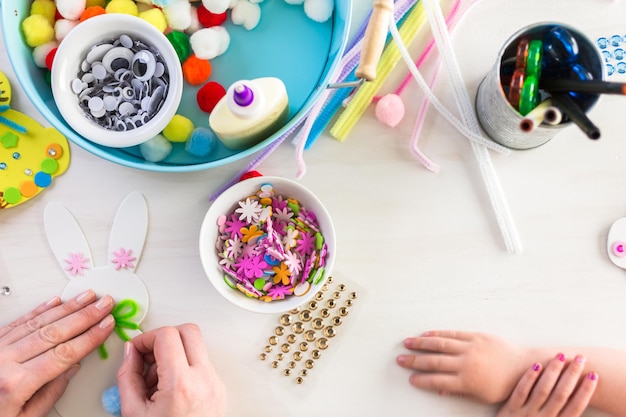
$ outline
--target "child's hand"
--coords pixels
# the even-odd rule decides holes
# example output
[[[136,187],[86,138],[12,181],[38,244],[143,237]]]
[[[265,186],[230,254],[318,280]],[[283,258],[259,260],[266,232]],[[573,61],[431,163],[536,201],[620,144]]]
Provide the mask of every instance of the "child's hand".
[[[496,337],[487,334],[455,331],[430,331],[420,336],[406,339],[403,344],[409,350],[408,354],[401,355],[396,359],[399,365],[410,370],[414,371],[409,380],[412,385],[418,388],[435,391],[442,395],[461,395],[470,397],[485,403],[498,403],[506,400],[514,388],[517,382],[528,366],[525,351]]]
[[[579,380],[584,368],[585,358],[579,354],[567,366],[564,354],[559,354],[551,360],[543,371],[541,365],[537,363],[523,375],[510,397],[499,411],[496,417],[579,417],[585,410],[597,386],[597,375],[593,372],[587,374],[579,384]]]

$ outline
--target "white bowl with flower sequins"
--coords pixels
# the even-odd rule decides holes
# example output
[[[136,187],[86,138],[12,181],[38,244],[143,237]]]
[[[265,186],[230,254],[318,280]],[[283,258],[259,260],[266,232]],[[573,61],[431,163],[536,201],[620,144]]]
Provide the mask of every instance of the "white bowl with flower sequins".
[[[84,138],[97,144],[117,148],[135,146],[159,134],[176,114],[183,93],[183,79],[181,65],[175,50],[168,39],[150,23],[138,17],[125,14],[111,13],[92,17],[80,23],[65,36],[59,46],[53,61],[51,83],[54,100],[62,116],[69,126]]]
[[[301,306],[309,301],[322,289],[333,269],[336,251],[335,229],[330,216],[321,201],[309,190],[298,182],[276,176],[263,176],[245,179],[229,188],[216,199],[207,212],[202,224],[199,241],[200,256],[204,270],[218,293],[234,304],[249,311],[261,313],[282,313]]]

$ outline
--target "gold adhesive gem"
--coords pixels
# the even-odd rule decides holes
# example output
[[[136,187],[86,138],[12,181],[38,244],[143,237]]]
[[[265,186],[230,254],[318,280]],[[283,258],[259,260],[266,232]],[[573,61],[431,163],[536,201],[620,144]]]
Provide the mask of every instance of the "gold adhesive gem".
[[[288,364],[288,366],[290,369],[294,369],[296,366],[296,362],[292,361],[291,360]]]
[[[301,322],[295,322],[292,327],[292,331],[297,334],[301,334],[304,330],[304,324]]]
[[[328,284],[332,284],[334,280],[334,279],[331,275],[329,278],[328,276],[327,282]]]
[[[324,330],[323,332],[326,337],[331,338],[336,336],[336,332],[333,326],[327,326]]]
[[[281,326],[277,326],[275,329],[275,334],[278,336],[282,336],[284,333],[284,328]]]
[[[292,324],[292,319],[291,315],[287,314],[283,314],[280,318],[280,323],[284,326],[288,326]]]
[[[318,308],[318,304],[317,301],[313,300],[311,300],[308,305],[309,309],[312,310],[316,310]]]
[[[265,346],[264,350],[266,353],[270,353],[272,351],[272,347],[270,345],[266,345],[268,346]]]
[[[323,320],[320,318],[315,318],[312,322],[311,324],[313,328],[314,329],[318,330],[323,328],[324,324],[323,325]]]
[[[300,375],[303,377],[309,376],[308,375],[308,371],[307,369],[303,369],[300,371]]]
[[[330,315],[330,310],[327,308],[323,308],[325,309],[320,310],[320,316],[323,318],[328,318]]]
[[[292,344],[295,343],[296,339],[296,335],[294,334],[289,334],[287,337],[287,339],[288,343]]]
[[[271,336],[269,339],[269,344],[273,346],[277,344],[278,342],[278,337],[276,336]]]
[[[284,354],[282,353],[277,353],[276,358],[278,361],[282,361],[284,358]]]
[[[334,316],[331,321],[334,326],[338,326],[342,324],[342,320],[341,317],[337,316]]]
[[[321,357],[321,353],[320,351],[316,349],[311,352],[311,357],[314,359],[319,359]]]
[[[299,314],[300,318],[303,322],[307,322],[311,320],[312,319],[312,315],[310,310],[304,310]]]
[[[345,284],[339,284],[337,287],[338,290],[340,291],[344,291],[346,288]]]
[[[305,367],[308,369],[312,369],[314,366],[314,361],[311,359],[309,359],[305,361]]]
[[[336,299],[342,298],[341,297],[341,293],[340,291],[336,291],[333,293],[333,297]]]
[[[283,370],[283,375],[286,376],[290,376],[291,374],[291,369],[287,369],[289,368]]]
[[[299,376],[299,378],[298,376],[295,380],[295,382],[298,384],[302,384],[304,382],[304,378]]]
[[[266,353],[262,353],[259,355],[259,359],[263,361],[266,360],[267,356],[267,354]]]
[[[316,341],[316,343],[317,347],[321,350],[324,350],[328,348],[328,340],[325,338],[321,338]]]
[[[281,351],[284,353],[288,353],[290,350],[290,345],[287,343],[285,343],[281,345]]]
[[[309,342],[312,342],[316,340],[315,331],[313,330],[307,330],[304,334],[304,339]]]
[[[357,293],[355,292],[351,292],[350,294],[350,298],[352,299],[356,299],[357,297]]]
[[[345,301],[345,306],[349,307],[353,306],[353,300],[351,299],[349,299]]]
[[[302,352],[298,351],[293,353],[293,359],[296,361],[300,361],[302,358]]]
[[[336,307],[337,304],[335,300],[333,299],[329,299],[326,301],[326,305],[328,308],[332,308]]]
[[[298,309],[300,308],[295,308],[289,311],[292,314],[298,314],[300,310]]]
[[[344,317],[348,315],[348,308],[346,307],[343,307],[339,308],[338,312],[340,316]]]
[[[279,364],[277,361],[273,361],[271,364],[272,368],[278,368]]]
[[[324,294],[321,292],[317,292],[314,297],[316,301],[322,301],[324,298]]]
[[[329,288],[328,284],[324,284],[322,287],[322,291],[327,291]]]
[[[299,345],[299,347],[300,351],[304,352],[308,350],[308,346],[309,347],[307,342],[301,342]]]

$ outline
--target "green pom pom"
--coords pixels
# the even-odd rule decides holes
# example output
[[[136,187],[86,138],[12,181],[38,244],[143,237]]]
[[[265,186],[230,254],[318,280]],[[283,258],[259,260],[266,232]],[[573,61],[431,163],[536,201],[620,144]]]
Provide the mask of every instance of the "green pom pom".
[[[189,38],[187,34],[183,32],[179,31],[172,31],[166,35],[166,36],[174,48],[177,54],[181,64],[190,56],[191,52],[191,46]]]

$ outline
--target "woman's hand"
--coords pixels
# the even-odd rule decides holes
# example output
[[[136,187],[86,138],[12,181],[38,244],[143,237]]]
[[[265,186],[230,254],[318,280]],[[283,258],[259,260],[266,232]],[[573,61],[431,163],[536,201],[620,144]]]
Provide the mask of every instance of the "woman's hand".
[[[200,330],[195,324],[186,324],[175,327],[165,327],[141,334],[125,344],[125,356],[124,361],[118,372],[118,384],[123,416],[128,417],[223,417],[225,410],[225,390],[222,382],[216,373],[209,359],[207,350]]]
[[[96,295],[91,289],[64,303],[56,297],[13,322],[0,329],[0,409],[4,417],[43,417],[53,408],[55,403],[63,394],[71,378],[80,368],[79,362],[107,339],[114,327],[114,320],[110,313],[113,307],[113,299],[107,295],[96,301]]]

